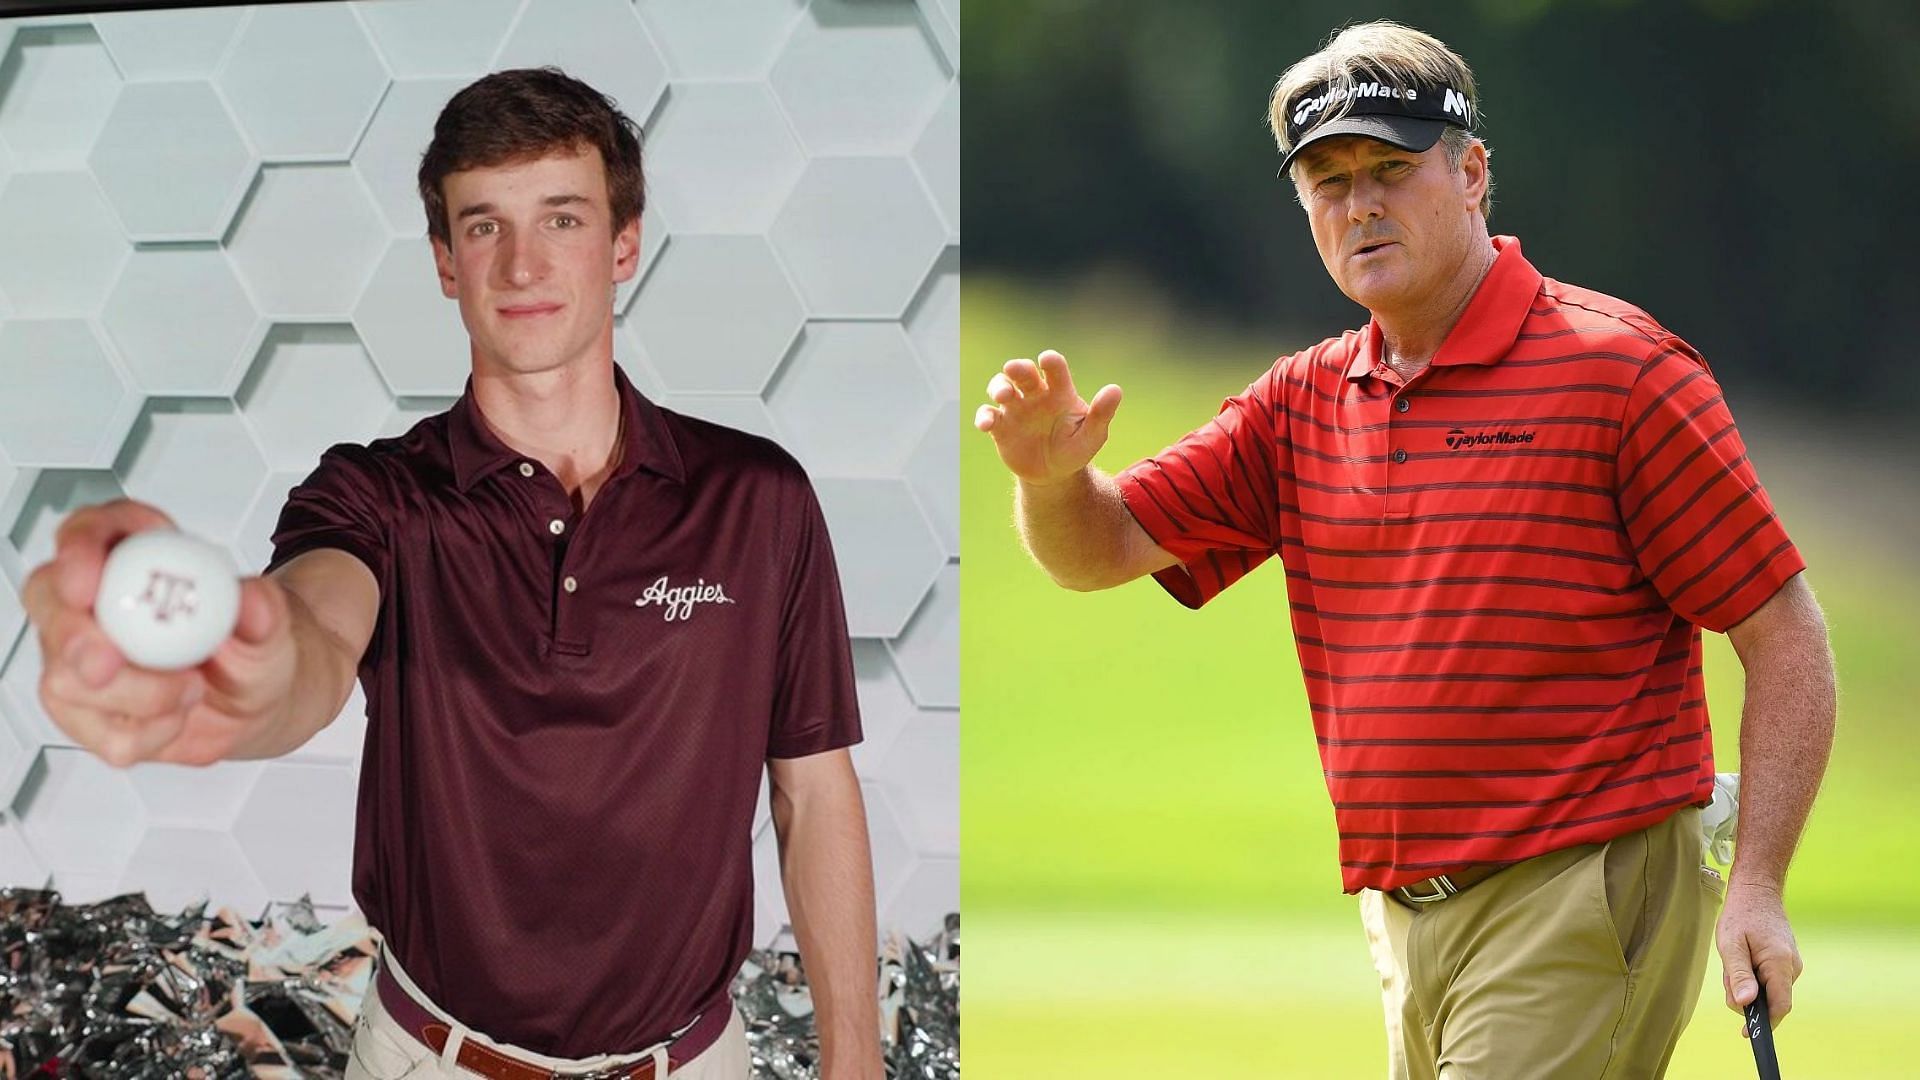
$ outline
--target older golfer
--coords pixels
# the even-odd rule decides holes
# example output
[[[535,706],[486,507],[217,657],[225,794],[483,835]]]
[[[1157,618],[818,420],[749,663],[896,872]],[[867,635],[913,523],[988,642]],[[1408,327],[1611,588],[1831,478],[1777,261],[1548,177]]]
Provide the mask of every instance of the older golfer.
[[[1113,477],[1091,467],[1122,397],[1112,384],[1083,400],[1057,351],[1006,363],[975,417],[1016,479],[1017,518],[1030,553],[1064,587],[1106,589],[1151,573],[1181,603],[1196,608],[1276,553],[1286,568],[1289,612],[1334,810],[1345,891],[1377,890],[1396,1076],[1482,1078],[1660,1075],[1695,1005],[1716,910],[1728,1005],[1744,1005],[1764,980],[1776,1023],[1787,1014],[1801,963],[1782,902],[1786,871],[1828,759],[1834,719],[1833,670],[1822,616],[1704,359],[1634,305],[1542,276],[1512,237],[1489,235],[1489,150],[1473,132],[1479,107],[1470,69],[1439,40],[1402,26],[1379,22],[1346,29],[1281,77],[1271,97],[1272,128],[1322,261],[1341,291],[1371,312],[1368,324],[1281,359],[1181,442]],[[1743,814],[1730,879],[1703,867],[1699,809],[1712,797],[1714,768],[1701,665],[1701,628],[1728,633],[1746,671]]]

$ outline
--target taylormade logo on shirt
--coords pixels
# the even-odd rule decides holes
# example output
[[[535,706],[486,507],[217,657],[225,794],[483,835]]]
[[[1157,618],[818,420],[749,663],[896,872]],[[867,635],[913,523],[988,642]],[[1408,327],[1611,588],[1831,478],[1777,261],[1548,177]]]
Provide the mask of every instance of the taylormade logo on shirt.
[[[696,605],[704,603],[733,604],[734,600],[727,596],[721,583],[708,583],[702,578],[690,585],[671,586],[668,576],[661,576],[645,590],[640,598],[636,599],[635,606],[643,608],[654,605],[662,606],[664,620],[669,622],[683,620],[691,616]]]
[[[1535,437],[1535,432],[1531,430],[1516,432],[1505,431],[1469,433],[1457,428],[1449,431],[1445,438],[1445,445],[1452,450],[1490,446],[1505,446],[1531,444]]]

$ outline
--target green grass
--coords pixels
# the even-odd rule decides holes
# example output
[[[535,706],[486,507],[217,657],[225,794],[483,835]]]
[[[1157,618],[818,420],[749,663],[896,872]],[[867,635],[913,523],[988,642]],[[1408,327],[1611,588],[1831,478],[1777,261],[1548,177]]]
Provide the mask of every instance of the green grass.
[[[992,1078],[1132,1075],[1225,1078],[1378,1078],[1386,1072],[1379,999],[1357,918],[1182,919],[1102,916],[1060,917],[969,912],[966,1067]],[[1812,962],[1797,986],[1796,1010],[1776,1035],[1785,1076],[1869,1079],[1914,1076],[1910,1016],[1920,999],[1911,982],[1886,977],[1920,962],[1920,935],[1812,929],[1800,935]],[[1738,1033],[1740,1019],[1722,1004],[1717,961],[1710,959],[1699,1007],[1667,1074],[1675,1080],[1751,1075],[1751,1054]]]
[[[1351,898],[1340,893],[1333,828],[1285,613],[1283,577],[1266,565],[1199,612],[1188,612],[1147,582],[1088,596],[1058,590],[1021,552],[1010,522],[1010,483],[984,435],[963,433],[963,697],[966,703],[963,904],[969,918],[968,1065],[992,1077],[1105,1075],[1130,1066],[1204,1076],[1378,1076],[1379,1009]],[[1907,707],[1920,697],[1912,647],[1920,638],[1920,580],[1889,543],[1851,534],[1828,489],[1773,490],[1828,613],[1842,674],[1842,727],[1828,781],[1790,881],[1789,903],[1808,963],[1800,1009],[1781,1037],[1791,1076],[1873,1077],[1909,1031],[1894,1011],[1915,1003],[1908,972],[1920,958],[1920,874],[1904,845],[1911,770],[1920,742]],[[962,384],[968,409],[1003,359],[1057,346],[1069,357],[1084,392],[1117,381],[1128,391],[1099,464],[1112,471],[1156,451],[1201,422],[1280,354],[1310,340],[1244,342],[1186,329],[1148,303],[1086,300],[969,275],[965,286]],[[1744,1075],[1751,1064],[1718,997],[1718,959],[1709,963],[1711,990],[1671,1076]],[[1736,768],[1740,668],[1724,638],[1709,635],[1707,674],[1721,768]]]

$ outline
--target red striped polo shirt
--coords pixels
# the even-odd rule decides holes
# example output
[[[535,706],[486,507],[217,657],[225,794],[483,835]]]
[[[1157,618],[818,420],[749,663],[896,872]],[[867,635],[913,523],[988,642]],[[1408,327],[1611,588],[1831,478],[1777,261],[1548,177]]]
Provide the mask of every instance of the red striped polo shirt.
[[[1804,566],[1761,487],[1714,378],[1698,353],[1635,306],[1541,276],[1511,237],[1495,237],[1496,262],[1428,368],[1404,382],[1382,362],[1375,323],[1283,358],[1201,428],[1117,478],[1128,508],[1157,543],[1183,562],[1155,576],[1182,603],[1196,608],[1275,553],[1284,563],[1291,619],[1336,820],[1344,889],[1390,888],[1475,865],[1504,863],[1641,829],[1711,795],[1713,767],[1699,628],[1723,631],[1748,617]]]

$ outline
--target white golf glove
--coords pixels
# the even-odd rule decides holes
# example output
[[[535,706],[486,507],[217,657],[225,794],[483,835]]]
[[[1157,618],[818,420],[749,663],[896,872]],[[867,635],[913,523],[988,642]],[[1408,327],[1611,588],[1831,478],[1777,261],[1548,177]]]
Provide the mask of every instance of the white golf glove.
[[[1720,865],[1727,866],[1732,863],[1734,838],[1738,815],[1739,773],[1719,773],[1715,776],[1713,797],[1710,806],[1701,811],[1700,819],[1706,852]]]

